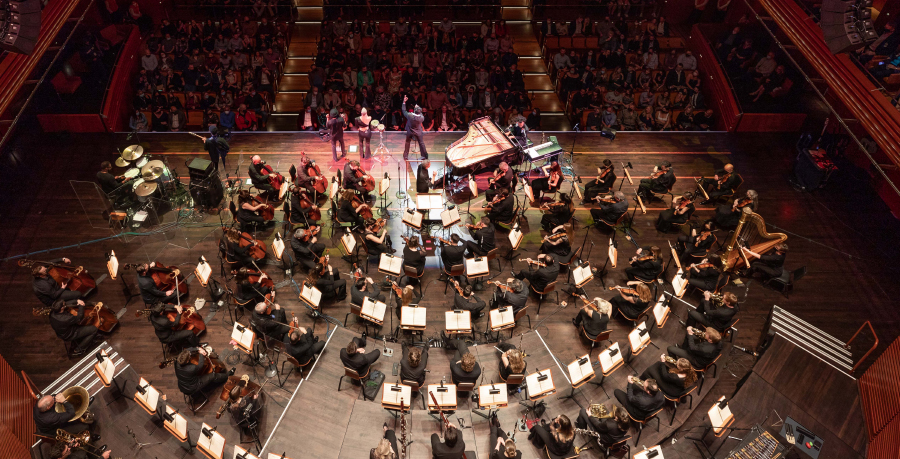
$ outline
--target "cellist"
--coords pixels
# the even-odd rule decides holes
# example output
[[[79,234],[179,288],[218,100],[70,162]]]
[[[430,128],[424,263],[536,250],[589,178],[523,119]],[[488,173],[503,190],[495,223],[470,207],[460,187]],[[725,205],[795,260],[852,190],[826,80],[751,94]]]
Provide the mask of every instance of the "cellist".
[[[281,179],[283,182],[283,178],[270,167],[266,165],[265,161],[262,161],[259,155],[254,155],[251,159],[251,164],[248,171],[253,185],[259,190],[261,194],[265,194],[268,196],[278,196],[278,191],[273,186],[270,179]]]
[[[252,300],[253,304],[266,301],[266,295],[272,294],[271,299],[274,300],[275,294],[274,288],[263,285],[262,281],[268,277],[265,273],[260,272],[256,282],[252,282],[250,278],[252,274],[247,267],[241,267],[236,273],[235,278],[235,282],[237,289],[237,296],[244,300]]]
[[[241,231],[247,231],[251,225],[261,225],[266,223],[265,219],[257,212],[269,205],[257,202],[248,190],[241,190],[238,198],[239,208],[236,217],[241,226]]]
[[[317,205],[309,196],[306,190],[295,186],[291,193],[290,210],[290,219],[292,223],[306,223],[310,229],[318,226],[321,213]]]
[[[79,305],[85,304],[80,300],[83,296],[81,292],[66,289],[68,283],[59,284],[54,278],[49,275],[47,266],[41,265],[35,265],[32,269],[33,280],[32,283],[34,292],[38,299],[46,306],[52,306],[56,300],[62,299],[64,301],[78,300]],[[64,257],[52,260],[47,263],[56,263],[71,264],[71,260]]]
[[[155,261],[149,264],[145,263],[140,265],[136,269],[138,285],[141,293],[142,298],[147,306],[158,302],[171,304],[177,302],[178,294],[174,288],[164,292],[158,289],[155,281],[148,270],[156,266]]]
[[[52,306],[53,309],[49,318],[50,324],[57,336],[65,342],[73,342],[75,346],[72,352],[72,356],[77,356],[82,355],[93,342],[98,333],[98,329],[92,325],[81,325],[84,315],[85,303],[81,300],[73,300],[69,303],[61,299],[57,299]],[[72,315],[69,311],[69,307],[75,304],[76,301],[78,305],[78,315]]]
[[[368,175],[362,168],[359,162],[355,160],[353,160],[344,165],[342,183],[343,188],[358,191],[366,201],[373,199],[373,196],[366,190],[364,182]],[[357,172],[363,173],[361,177],[357,177]]]
[[[250,248],[257,244],[255,240],[251,245],[241,247],[241,232],[235,229],[227,229],[223,237],[225,256],[228,260],[233,261],[230,269],[237,269],[247,265],[251,265],[254,260],[250,253]]]
[[[174,321],[169,320],[165,303],[156,303],[152,307],[149,319],[160,342],[164,344],[170,344],[184,341],[190,347],[199,347],[199,339],[193,331],[188,329],[176,330],[179,325],[182,318],[183,308],[179,305],[174,307],[177,314]]]

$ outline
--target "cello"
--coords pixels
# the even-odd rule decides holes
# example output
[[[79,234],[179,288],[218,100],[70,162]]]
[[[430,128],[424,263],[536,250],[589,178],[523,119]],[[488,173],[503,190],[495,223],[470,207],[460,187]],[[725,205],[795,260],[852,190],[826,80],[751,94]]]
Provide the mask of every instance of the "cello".
[[[315,221],[317,222],[321,220],[321,211],[317,205],[309,197],[305,190],[299,187],[293,187],[292,192],[298,197],[301,209],[309,209],[308,216],[309,220]]]
[[[18,266],[25,267],[43,266],[47,267],[47,274],[60,284],[67,283],[66,289],[79,292],[86,297],[96,286],[96,280],[81,266],[76,267],[53,262],[45,262],[33,260],[22,259],[17,262]]]
[[[266,314],[271,314],[271,310],[275,297],[275,286],[273,281],[267,274],[264,279],[260,279],[264,273],[255,263],[253,263],[256,269],[245,267],[241,269],[246,269],[246,278],[243,277],[239,271],[235,279],[236,285],[246,279],[251,284],[255,284],[259,282],[261,287],[268,288],[272,290],[264,296],[267,306]]]
[[[183,330],[188,330],[192,331],[194,335],[199,335],[206,331],[207,326],[201,316],[197,313],[193,306],[188,308],[183,308],[181,315],[181,320],[174,330],[178,331]],[[168,320],[174,322],[177,318],[177,310],[173,307],[166,307],[165,313]],[[135,317],[148,317],[152,312],[152,308],[147,308],[136,311]]]
[[[248,247],[250,257],[257,261],[264,260],[267,256],[267,244],[261,240],[254,239],[248,232],[239,232],[238,230],[231,228],[223,227],[223,232],[232,232],[234,238],[238,239],[240,247]]]
[[[360,181],[364,188],[366,192],[372,192],[375,188],[375,179],[365,171],[363,169],[361,165],[354,171],[356,179],[361,179]]]
[[[204,364],[200,372],[196,375],[197,377],[214,373],[223,373],[227,371],[227,367],[218,357],[218,356],[210,346],[207,345],[202,347],[206,350],[207,354],[204,360]],[[199,363],[200,353],[194,350],[188,363],[190,365],[196,365]],[[177,356],[165,360],[159,364],[159,368],[165,368],[167,367],[176,360]]]
[[[259,216],[263,218],[266,221],[270,221],[274,219],[275,207],[268,203],[268,199],[260,200],[259,196],[251,196],[251,200],[255,201],[258,204],[264,206],[257,210]]]
[[[177,289],[179,293],[178,297],[188,294],[189,290],[185,278],[177,267],[155,263],[155,266],[149,267],[147,272],[154,281],[157,288],[162,291],[175,290],[177,284]],[[125,270],[139,267],[141,264],[125,264],[123,268]]]
[[[365,207],[360,209],[358,213],[360,217],[364,220],[368,220],[374,217],[371,208],[361,200],[358,196],[354,195],[354,196],[351,200],[351,204],[355,209],[361,205]]]
[[[107,307],[101,302],[96,302],[85,306],[83,318],[79,325],[84,326],[91,325],[97,328],[100,332],[109,333],[117,326],[119,322],[117,316]],[[33,316],[48,316],[54,308],[47,306],[42,307],[33,309]],[[78,316],[78,306],[66,306],[67,312],[74,316]]]
[[[267,175],[268,182],[276,191],[281,189],[285,179],[280,173],[275,172],[271,166],[267,165],[265,161],[260,161],[258,171],[259,169],[260,174]]]
[[[319,167],[314,160],[307,158],[305,152],[301,152],[301,158],[306,158],[307,162],[304,166],[304,171],[312,180],[310,183],[311,188],[320,194],[324,194],[328,187],[328,181],[321,172]]]

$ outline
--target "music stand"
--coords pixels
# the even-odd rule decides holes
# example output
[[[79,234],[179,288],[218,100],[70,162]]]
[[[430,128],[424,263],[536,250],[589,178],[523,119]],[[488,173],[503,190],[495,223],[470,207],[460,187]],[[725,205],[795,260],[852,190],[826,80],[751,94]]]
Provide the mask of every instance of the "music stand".
[[[584,286],[594,279],[594,275],[591,269],[590,261],[585,261],[584,263],[571,269],[569,273],[573,276],[575,290],[581,289],[582,293],[587,296]],[[602,283],[602,276],[601,281]]]
[[[646,321],[644,321],[631,331],[628,335],[629,344],[631,348],[631,352],[629,360],[640,353],[649,345],[659,349],[651,340],[649,330],[646,325]]]
[[[518,222],[516,222],[509,232],[508,239],[511,245],[509,250],[507,254],[502,257],[511,263],[521,243],[524,238],[524,234],[521,230],[519,226]]]
[[[394,417],[398,416],[400,411],[409,412],[412,399],[412,388],[408,385],[397,383],[389,383],[385,382],[383,385],[382,407],[390,412]],[[409,400],[410,403],[404,403]]]
[[[461,216],[458,209],[455,205],[450,205],[447,209],[442,211],[440,215],[443,229],[447,229],[451,226],[461,221]]]
[[[400,323],[398,326],[398,332],[402,330],[409,331],[414,334],[416,333],[420,333],[424,334],[427,322],[426,320],[427,316],[426,307],[410,306],[402,306]]]
[[[314,319],[318,319],[319,315],[319,308],[322,296],[322,292],[312,285],[307,282],[303,282],[300,293],[299,299],[311,310],[310,314]]]
[[[247,450],[238,445],[234,445],[233,459],[260,459],[258,456],[251,453]]]
[[[407,227],[412,229],[416,231],[421,231],[424,217],[423,213],[417,211],[411,208],[407,208],[402,214],[401,220]]]
[[[347,231],[340,238],[340,248],[345,254],[341,257],[351,265],[359,259],[358,252],[359,248],[356,239],[348,228]]]
[[[212,270],[211,266],[203,255],[201,255],[198,263],[194,271],[197,278],[200,283],[202,287],[207,287]]]
[[[575,390],[588,383],[595,375],[592,364],[590,362],[589,353],[576,359],[567,366],[571,382],[571,390],[569,394],[558,397],[559,400],[571,399],[575,401],[578,406],[582,407],[581,403],[574,397]]]
[[[158,390],[154,388],[151,384],[142,377],[136,387],[136,391],[134,397],[135,402],[145,410],[148,414],[153,415],[157,413],[157,405],[159,400],[160,394]]]
[[[669,317],[670,309],[668,305],[669,301],[671,297],[669,297],[663,294],[654,306],[652,312],[654,319],[657,324],[657,328],[662,328]]]
[[[379,181],[378,186],[378,192],[382,199],[382,204],[380,208],[380,213],[381,217],[387,218],[391,216],[387,206],[390,205],[386,202],[386,198],[390,185],[390,179],[387,172],[384,173],[384,178]]]
[[[489,319],[485,333],[485,335],[489,335],[489,331],[497,333],[497,342],[500,338],[500,332],[503,330],[515,328],[515,316],[513,311],[513,307],[509,305],[499,308],[492,309],[489,314]]]
[[[212,427],[205,423],[203,423],[196,444],[197,448],[207,457],[210,459],[223,459],[224,451],[226,442],[225,438]]]
[[[469,258],[465,259],[465,269],[466,277],[470,280],[474,280],[474,288],[481,290],[483,289],[483,279],[490,274],[489,262],[486,256],[478,256],[480,257]]]
[[[381,273],[391,276],[400,276],[403,271],[403,258],[394,256],[386,253],[382,253],[379,261],[378,270]]]
[[[445,311],[445,330],[447,335],[452,337],[461,334],[472,333],[473,340],[475,339],[474,330],[471,323],[471,311],[454,309],[456,310]]]
[[[601,387],[608,399],[609,395],[604,386],[602,385],[605,378],[624,365],[624,357],[619,347],[618,342],[615,342],[598,354],[598,362],[600,366],[601,372],[599,381],[590,381],[591,384]]]
[[[482,385],[478,387],[478,395],[479,393],[478,403],[481,410],[487,409],[489,413],[493,410],[508,406],[508,388],[506,383],[492,384]],[[491,416],[472,409],[472,413],[480,416],[488,420]]]
[[[239,323],[235,321],[233,325],[233,329],[231,335],[231,341],[233,341],[238,350],[245,354],[250,355],[254,347],[256,336],[255,332]]]
[[[167,404],[165,407],[165,411],[162,415],[164,428],[174,436],[179,442],[183,443],[188,442],[189,447],[192,447],[189,441],[189,436],[187,420],[176,410]]]
[[[664,457],[660,446],[657,445],[647,449],[645,449],[633,455],[633,459],[664,459]]]
[[[525,377],[526,387],[526,395],[529,400],[519,402],[524,406],[529,407],[533,412],[537,407],[542,405],[547,406],[542,399],[556,392],[552,377],[552,371],[549,367],[548,369],[538,371]]]
[[[113,402],[124,396],[127,380],[122,382],[121,388],[116,377],[116,365],[108,356],[107,350],[101,350],[94,355],[98,361],[93,367],[94,371],[99,378],[104,387],[108,388],[114,385],[117,393],[113,399],[107,403],[107,406]]]
[[[125,281],[124,276],[118,276],[118,270],[120,265],[114,251],[112,249],[107,255],[107,268],[110,278],[114,280],[119,277],[122,283],[123,289],[123,294],[126,299],[123,308],[127,306],[134,297],[139,297],[141,292],[133,293],[129,284]]]
[[[382,327],[383,325],[383,321],[387,308],[386,303],[375,300],[367,296],[366,296],[360,309],[360,316],[367,321],[371,322],[377,326]],[[390,329],[393,329],[392,322],[393,314],[391,314],[391,324]]]

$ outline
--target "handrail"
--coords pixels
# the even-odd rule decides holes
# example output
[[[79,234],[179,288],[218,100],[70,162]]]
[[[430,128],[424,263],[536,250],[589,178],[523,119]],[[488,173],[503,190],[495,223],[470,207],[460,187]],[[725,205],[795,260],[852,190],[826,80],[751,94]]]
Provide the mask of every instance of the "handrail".
[[[879,342],[877,335],[869,320],[865,321],[857,331],[846,344],[848,350],[851,342],[856,338],[866,325],[868,325],[870,329],[875,340],[874,344],[872,346],[852,368],[850,373],[854,373],[857,369],[876,348],[878,346]]]

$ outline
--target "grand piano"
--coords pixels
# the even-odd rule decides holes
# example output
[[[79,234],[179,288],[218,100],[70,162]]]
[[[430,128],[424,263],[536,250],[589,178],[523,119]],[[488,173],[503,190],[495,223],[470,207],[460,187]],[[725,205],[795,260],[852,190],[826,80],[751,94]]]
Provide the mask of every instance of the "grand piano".
[[[444,174],[435,185],[447,188],[452,194],[468,187],[468,178],[484,172],[493,173],[494,169],[502,162],[507,162],[511,167],[520,164],[524,157],[522,150],[488,117],[483,117],[472,121],[465,136],[449,145],[445,152],[446,161]]]

